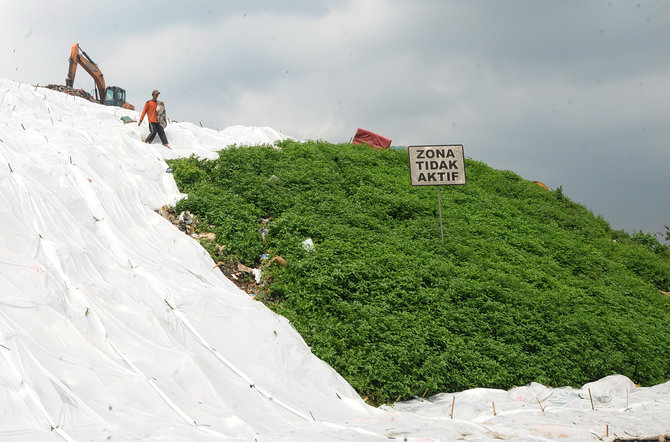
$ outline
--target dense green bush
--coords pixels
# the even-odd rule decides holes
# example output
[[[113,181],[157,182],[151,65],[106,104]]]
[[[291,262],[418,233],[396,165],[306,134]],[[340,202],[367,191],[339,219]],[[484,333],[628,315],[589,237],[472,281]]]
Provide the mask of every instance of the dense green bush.
[[[374,404],[424,394],[484,387],[506,388],[534,381],[556,386],[579,385],[613,373],[622,373],[638,383],[647,385],[670,380],[670,299],[660,292],[670,290],[670,263],[667,250],[644,234],[630,235],[611,229],[607,222],[565,196],[560,188],[550,192],[508,171],[498,171],[474,160],[466,160],[467,184],[442,189],[445,241],[441,245],[436,188],[410,186],[407,152],[341,144],[283,141],[279,151],[270,147],[237,147],[222,151],[217,161],[203,161],[192,158],[171,161],[179,187],[190,195],[177,206],[198,216],[232,257],[252,266],[263,265],[261,254],[286,258],[288,266],[263,266],[267,281],[263,301],[290,320],[318,356],[329,363]],[[270,219],[265,239],[260,235],[261,219]],[[316,250],[306,251],[301,244],[307,238],[312,238]]]

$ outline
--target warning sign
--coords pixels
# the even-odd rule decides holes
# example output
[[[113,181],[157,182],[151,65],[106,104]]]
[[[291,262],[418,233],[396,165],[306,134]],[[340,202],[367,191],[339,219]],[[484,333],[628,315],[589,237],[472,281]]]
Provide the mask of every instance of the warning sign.
[[[428,145],[426,146],[409,146],[408,148],[410,167],[411,184],[415,186],[426,185],[462,185],[466,184],[464,152],[462,145]]]

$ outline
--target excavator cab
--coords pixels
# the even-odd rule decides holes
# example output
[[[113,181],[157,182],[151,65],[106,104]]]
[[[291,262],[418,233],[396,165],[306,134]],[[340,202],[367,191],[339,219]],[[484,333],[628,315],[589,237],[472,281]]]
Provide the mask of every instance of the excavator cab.
[[[104,97],[103,104],[107,105],[118,106],[122,106],[126,101],[126,91],[120,87],[112,86],[108,86],[106,89],[106,96]]]
[[[104,100],[102,100],[102,104],[114,106],[119,106],[126,109],[134,110],[134,106],[126,102],[126,92],[123,88],[115,86],[107,86]]]

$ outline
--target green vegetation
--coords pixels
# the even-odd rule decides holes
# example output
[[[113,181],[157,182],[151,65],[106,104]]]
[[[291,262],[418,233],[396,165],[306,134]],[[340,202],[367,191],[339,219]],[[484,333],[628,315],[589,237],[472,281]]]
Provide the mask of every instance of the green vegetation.
[[[498,171],[474,160],[466,160],[467,185],[442,188],[445,242],[441,244],[435,187],[410,187],[407,152],[394,150],[380,151],[361,145],[284,141],[279,151],[270,147],[238,147],[222,151],[217,162],[192,158],[169,161],[178,184],[189,197],[177,204],[177,211],[188,210],[200,219],[198,229],[216,232],[219,247],[203,242],[217,260],[239,260],[249,266],[263,265],[266,282],[260,299],[292,322],[316,355],[328,362],[372,403],[388,403],[397,399],[478,387],[506,388],[534,381],[554,386],[579,385],[618,372],[645,386],[670,380],[670,298],[660,291],[670,291],[670,250],[652,235],[613,231],[607,222],[565,196],[560,188],[551,192],[508,171]],[[268,265],[262,254],[285,257],[288,266]],[[311,237],[316,248],[309,252],[300,244]],[[263,218],[269,219],[265,240],[259,232]]]

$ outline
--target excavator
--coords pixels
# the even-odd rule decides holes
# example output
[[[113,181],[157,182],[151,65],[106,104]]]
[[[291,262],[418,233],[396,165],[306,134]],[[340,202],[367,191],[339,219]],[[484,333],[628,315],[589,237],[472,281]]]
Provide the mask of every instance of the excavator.
[[[66,86],[73,87],[76,72],[79,65],[93,77],[96,87],[96,100],[101,104],[113,106],[119,106],[126,109],[135,110],[134,106],[126,101],[126,91],[122,88],[115,86],[106,86],[103,75],[98,66],[80,47],[78,43],[74,43],[72,47],[69,62],[68,74],[66,80]]]

